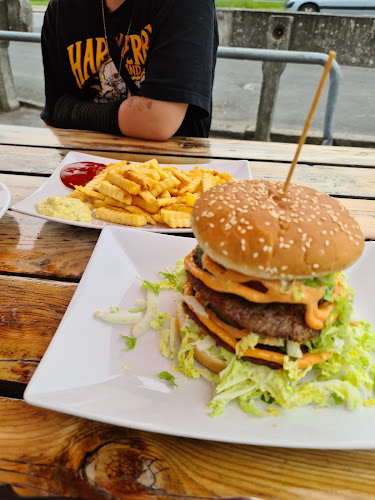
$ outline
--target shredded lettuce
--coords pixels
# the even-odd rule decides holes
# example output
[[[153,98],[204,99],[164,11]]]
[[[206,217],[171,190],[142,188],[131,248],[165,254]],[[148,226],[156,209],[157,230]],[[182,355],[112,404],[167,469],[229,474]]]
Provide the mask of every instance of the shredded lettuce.
[[[150,325],[153,329],[158,330],[162,330],[163,328],[165,319],[170,319],[170,317],[169,313],[165,312],[163,313],[159,313],[156,319],[151,321],[150,320]]]
[[[235,400],[243,411],[254,416],[277,415],[280,408],[284,410],[314,404],[318,407],[325,407],[335,405],[343,405],[349,409],[355,409],[361,404],[367,406],[374,404],[375,372],[374,354],[375,346],[375,333],[368,323],[359,321],[354,324],[349,323],[353,313],[353,290],[339,277],[342,287],[341,297],[334,297],[335,306],[325,327],[318,338],[303,342],[312,353],[333,352],[332,356],[324,362],[300,370],[298,360],[291,356],[292,352],[285,356],[283,370],[273,370],[266,366],[256,365],[243,360],[240,356],[250,347],[254,347],[258,339],[256,335],[249,335],[238,343],[236,355],[221,347],[205,345],[205,336],[201,334],[198,329],[190,326],[182,329],[183,337],[181,348],[178,354],[179,370],[189,377],[199,377],[199,368],[194,364],[193,353],[194,346],[201,346],[210,355],[226,362],[227,367],[212,379],[214,386],[213,396],[208,405],[211,417],[215,417],[222,414],[227,404]],[[314,286],[330,286],[335,275],[328,275],[321,281],[314,281]]]
[[[158,317],[158,302],[157,295],[151,287],[147,287],[146,293],[147,299],[147,304],[145,313],[141,319],[131,328],[131,333],[133,337],[138,337],[142,335],[148,331],[150,327],[151,322],[156,321]]]
[[[142,282],[142,284],[141,288],[150,290],[157,296],[159,295],[160,291],[160,287],[158,283],[152,283],[148,281],[137,277],[138,280],[139,278]]]
[[[259,342],[259,335],[251,333],[245,337],[238,341],[236,345],[236,354],[239,356],[243,356],[248,348],[253,349]]]
[[[186,272],[185,268],[183,264],[183,260],[181,259],[171,272],[166,266],[165,268],[165,272],[158,273],[166,278],[158,283],[160,289],[168,289],[175,288],[178,292],[182,293],[184,284],[185,284],[187,279]]]
[[[177,385],[175,381],[175,377],[173,375],[166,371],[163,371],[158,374],[157,373],[158,378],[166,380],[172,385],[176,387],[177,387]]]
[[[336,273],[331,273],[326,275],[318,277],[313,278],[313,277],[306,279],[301,279],[301,281],[304,285],[312,287],[317,287],[324,286],[333,287],[335,286],[336,278]]]
[[[194,378],[199,378],[200,374],[194,365],[194,347],[191,343],[204,339],[204,335],[199,333],[197,327],[184,326],[180,331],[182,337],[181,346],[178,353],[178,366],[176,369],[184,374],[189,377]]]
[[[136,338],[123,335],[121,335],[121,337],[124,341],[128,347],[126,349],[122,349],[122,350],[127,352],[134,348],[136,344]]]
[[[133,312],[129,311],[121,310],[117,307],[110,307],[109,311],[105,312],[95,311],[94,316],[103,320],[110,323],[122,325],[131,325],[137,323],[141,318],[141,312]]]
[[[175,318],[171,317],[170,327],[161,331],[159,342],[159,349],[161,354],[168,359],[174,359],[176,355],[177,351],[177,340],[178,334],[176,330],[175,322]]]
[[[210,415],[214,417],[220,415],[229,402],[238,398],[241,409],[255,416],[262,416],[266,414],[264,407],[256,404],[261,402],[261,396],[265,394],[272,398],[272,402],[285,409],[316,403],[318,407],[328,406],[331,394],[335,393],[336,401],[340,398],[350,410],[356,408],[362,400],[361,391],[349,381],[335,379],[328,381],[317,381],[298,382],[290,380],[286,371],[280,370],[273,370],[265,366],[259,366],[245,362],[235,356],[229,366],[219,374],[219,382],[215,389],[213,398],[207,407],[211,410]]]

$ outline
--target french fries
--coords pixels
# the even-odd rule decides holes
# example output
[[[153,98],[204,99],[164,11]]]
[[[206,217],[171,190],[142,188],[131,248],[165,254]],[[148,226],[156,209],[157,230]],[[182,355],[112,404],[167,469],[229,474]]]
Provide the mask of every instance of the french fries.
[[[175,166],[163,167],[155,159],[139,164],[130,164],[126,161],[110,164],[85,186],[75,186],[75,190],[67,196],[77,198],[93,207],[95,217],[102,220],[124,225],[137,226],[164,224],[172,228],[185,228],[190,227],[190,216],[194,203],[201,193],[213,186],[233,179],[229,174],[201,168],[197,166],[190,170],[180,170]]]

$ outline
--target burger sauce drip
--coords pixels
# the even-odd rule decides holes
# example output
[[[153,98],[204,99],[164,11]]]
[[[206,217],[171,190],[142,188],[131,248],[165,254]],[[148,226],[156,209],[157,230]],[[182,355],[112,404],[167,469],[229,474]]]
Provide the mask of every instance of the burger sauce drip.
[[[60,178],[64,185],[70,188],[74,188],[75,185],[84,186],[98,174],[102,170],[107,167],[105,164],[93,162],[85,161],[83,162],[78,162],[69,164],[63,167],[60,173]]]

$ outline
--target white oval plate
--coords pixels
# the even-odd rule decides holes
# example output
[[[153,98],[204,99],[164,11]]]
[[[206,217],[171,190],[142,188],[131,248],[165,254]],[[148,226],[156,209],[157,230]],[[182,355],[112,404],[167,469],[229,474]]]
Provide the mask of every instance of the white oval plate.
[[[8,208],[10,204],[11,197],[8,189],[4,183],[0,182],[0,218],[4,215]]]

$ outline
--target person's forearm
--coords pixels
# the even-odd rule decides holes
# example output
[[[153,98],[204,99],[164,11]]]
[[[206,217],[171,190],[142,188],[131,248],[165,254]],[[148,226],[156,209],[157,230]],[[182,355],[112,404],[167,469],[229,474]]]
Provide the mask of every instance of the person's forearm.
[[[158,141],[163,141],[168,139],[174,135],[180,126],[185,116],[188,105],[184,103],[177,103],[164,101],[160,101],[139,96],[134,96],[122,102],[118,112],[118,121],[121,132],[126,136]]]

